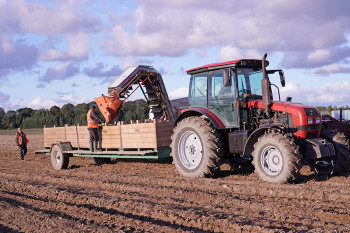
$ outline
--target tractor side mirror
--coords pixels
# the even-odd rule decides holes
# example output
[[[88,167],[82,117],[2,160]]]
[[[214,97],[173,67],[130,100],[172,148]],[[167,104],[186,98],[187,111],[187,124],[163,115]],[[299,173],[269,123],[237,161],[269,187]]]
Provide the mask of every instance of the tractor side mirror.
[[[280,81],[283,88],[284,86],[285,88],[285,78],[283,70],[279,70]]]
[[[230,87],[231,85],[231,73],[229,68],[225,69],[223,71],[223,83],[224,87]]]

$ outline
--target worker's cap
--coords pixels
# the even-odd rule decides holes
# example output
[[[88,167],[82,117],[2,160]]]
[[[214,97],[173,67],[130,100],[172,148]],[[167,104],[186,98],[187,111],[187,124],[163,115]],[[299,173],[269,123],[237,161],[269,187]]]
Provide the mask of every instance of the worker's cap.
[[[96,105],[94,104],[93,103],[90,107],[90,109],[96,109]]]
[[[18,128],[18,130],[22,130],[22,128]]]

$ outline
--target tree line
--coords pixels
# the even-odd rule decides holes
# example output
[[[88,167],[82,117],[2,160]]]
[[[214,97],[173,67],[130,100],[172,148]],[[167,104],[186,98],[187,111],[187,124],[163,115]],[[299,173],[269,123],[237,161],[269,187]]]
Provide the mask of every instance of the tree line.
[[[320,112],[323,115],[332,115],[332,111],[336,111],[341,109],[346,110],[350,110],[350,107],[347,105],[339,107],[335,106],[331,106],[331,105],[326,107],[322,106],[318,106],[316,107]]]
[[[61,108],[57,106],[53,106],[49,109],[44,109],[34,110],[27,107],[14,110],[10,110],[6,112],[0,106],[0,129],[13,129],[21,127],[22,128],[43,128],[44,126],[51,127],[55,126],[74,125],[80,124],[83,125],[87,125],[87,113],[91,105],[97,103],[93,102],[85,103],[74,105],[70,103],[63,105]],[[123,121],[129,124],[131,120],[144,120],[149,118],[149,107],[146,101],[142,100],[137,100],[135,101],[128,101],[123,104],[118,117],[113,121]],[[96,109],[97,114],[103,119],[104,119],[98,108]]]
[[[44,109],[34,110],[30,108],[21,108],[17,110],[10,110],[6,112],[0,106],[0,129],[14,129],[19,127],[24,128],[41,128],[46,125],[48,127],[69,125],[75,125],[79,124],[83,125],[87,125],[86,115],[91,105],[96,103],[94,101],[89,103],[85,103],[74,105],[69,103],[64,105],[60,108],[56,106],[53,106],[49,109]],[[142,100],[137,100],[135,101],[128,101],[123,104],[118,117],[115,121],[123,121],[129,124],[131,120],[140,120],[142,121],[149,118],[149,107],[146,101]],[[325,107],[321,106],[317,107],[321,114],[326,114],[331,115],[332,111],[342,109],[349,111],[350,107],[347,105],[342,107],[330,106]],[[103,120],[104,119],[98,108],[95,110]]]

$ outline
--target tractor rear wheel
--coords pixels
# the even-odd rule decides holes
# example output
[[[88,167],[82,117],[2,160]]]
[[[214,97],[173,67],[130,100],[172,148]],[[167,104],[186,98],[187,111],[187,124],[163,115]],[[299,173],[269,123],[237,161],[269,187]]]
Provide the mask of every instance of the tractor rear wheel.
[[[55,144],[57,145],[53,145],[52,149],[51,150],[51,161],[53,166],[55,170],[67,169],[69,162],[69,155],[64,153],[63,152],[60,146],[60,145]]]
[[[344,134],[342,134],[336,130],[334,129],[329,129],[329,128],[323,130],[321,136],[322,138],[326,139],[333,144],[335,151],[336,154],[334,158],[334,169],[333,174],[338,174],[345,173],[350,171],[350,152],[349,139],[346,138]]]
[[[298,178],[301,167],[301,156],[298,149],[298,146],[295,144],[293,139],[282,134],[277,132],[271,132],[269,131],[259,138],[257,142],[254,144],[253,159],[253,164],[255,168],[255,171],[261,179],[268,182],[283,183],[289,182],[294,180]]]
[[[174,130],[172,137],[171,149],[172,149],[171,155],[175,164],[177,170],[181,176],[188,177],[211,177],[217,174],[220,170],[220,161],[222,157],[222,144],[219,133],[215,130],[210,122],[205,119],[198,117],[190,117],[184,119],[178,123]]]

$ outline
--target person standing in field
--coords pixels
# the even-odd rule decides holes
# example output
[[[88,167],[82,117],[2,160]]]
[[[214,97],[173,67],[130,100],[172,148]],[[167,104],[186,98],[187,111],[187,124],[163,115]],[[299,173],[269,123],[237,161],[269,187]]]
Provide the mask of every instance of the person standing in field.
[[[29,143],[29,141],[26,136],[26,135],[22,130],[22,128],[18,128],[18,130],[16,136],[16,142],[19,149],[20,155],[20,159],[23,160],[24,160],[24,157],[27,152],[27,143]]]
[[[103,122],[105,121],[98,117],[99,116],[95,113],[96,105],[94,104],[90,106],[90,110],[88,111],[87,116],[88,129],[90,136],[90,151],[92,152],[97,151],[97,144],[100,140],[99,146],[101,150],[102,148],[102,136],[101,134],[99,138],[98,128],[99,130],[98,122],[105,123]]]

